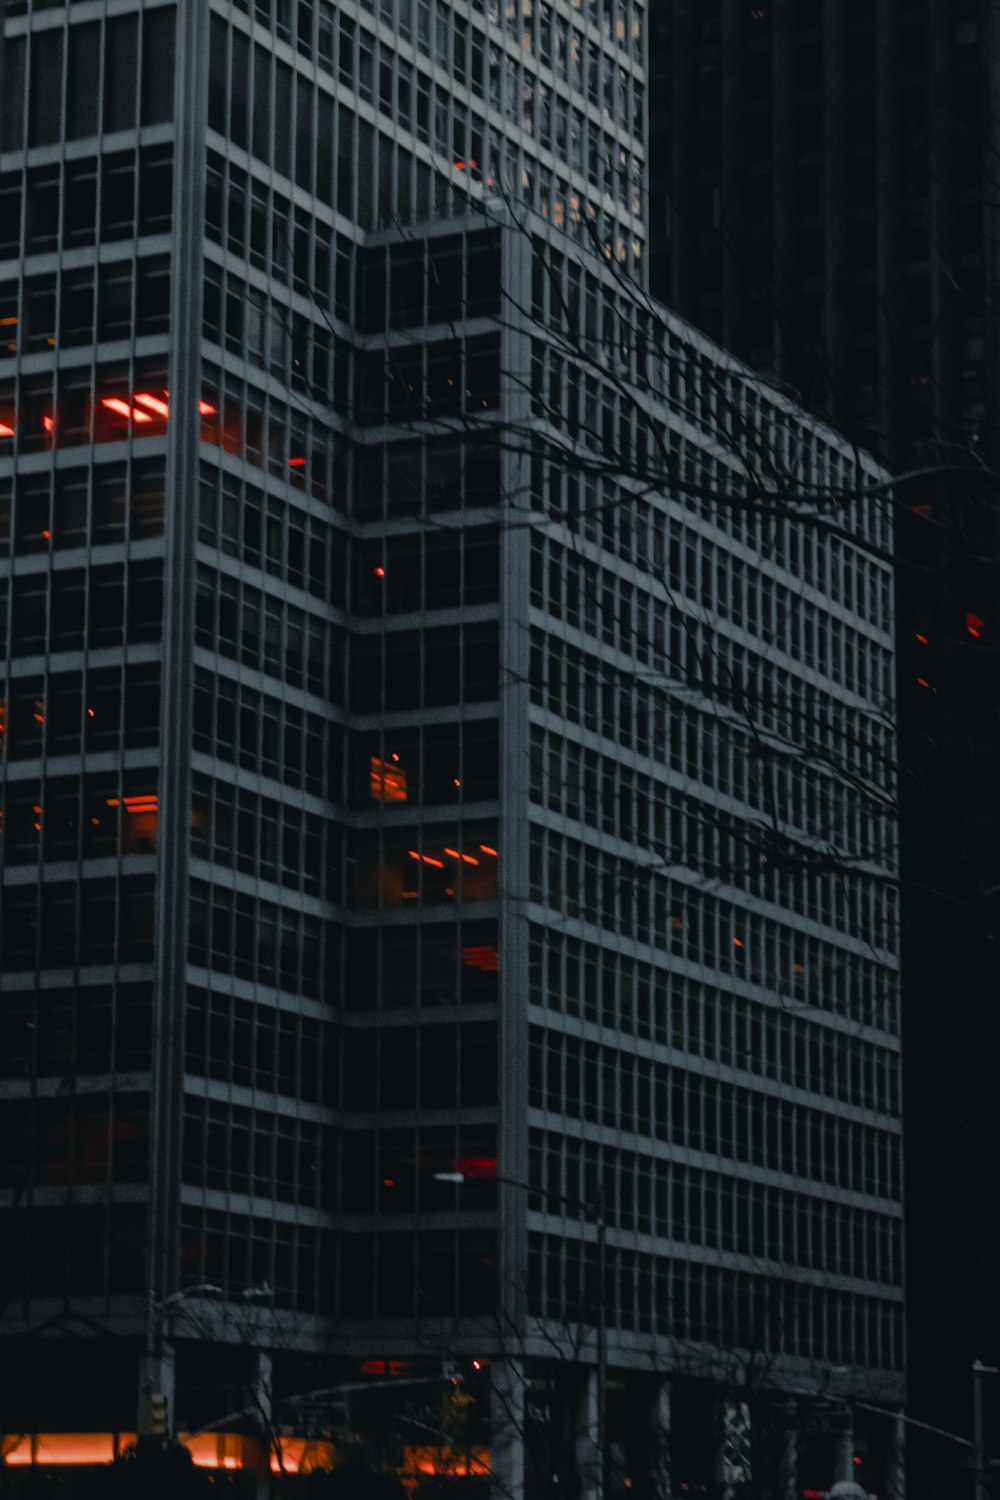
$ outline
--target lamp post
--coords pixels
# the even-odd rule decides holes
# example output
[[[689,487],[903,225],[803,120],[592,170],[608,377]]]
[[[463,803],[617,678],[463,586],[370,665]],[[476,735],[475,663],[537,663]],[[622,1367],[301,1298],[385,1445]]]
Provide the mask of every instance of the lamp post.
[[[588,1215],[596,1230],[597,1270],[597,1289],[595,1327],[596,1397],[596,1443],[598,1455],[598,1500],[603,1500],[607,1490],[607,1315],[605,1295],[607,1252],[607,1226],[602,1192],[599,1186],[592,1201],[572,1199],[557,1191],[502,1176],[494,1176],[491,1181],[529,1193],[537,1193],[558,1203],[563,1207],[577,1210]],[[434,1180],[460,1186],[468,1180],[465,1173],[455,1170],[434,1173]]]

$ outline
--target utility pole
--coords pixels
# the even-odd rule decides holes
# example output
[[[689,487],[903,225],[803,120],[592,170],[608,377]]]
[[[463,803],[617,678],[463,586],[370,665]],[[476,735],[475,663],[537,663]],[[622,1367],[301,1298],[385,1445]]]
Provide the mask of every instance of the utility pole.
[[[148,1297],[146,1342],[143,1356],[139,1395],[137,1429],[142,1437],[172,1438],[175,1428],[174,1397],[174,1335],[172,1319],[188,1300],[200,1297],[223,1296],[223,1289],[210,1283],[200,1283],[194,1286],[179,1290],[158,1303],[151,1290]]]
[[[1000,1368],[985,1365],[977,1359],[972,1365],[973,1387],[973,1453],[975,1500],[987,1500],[987,1476],[983,1408],[982,1377],[988,1374],[995,1375],[1000,1373]]]

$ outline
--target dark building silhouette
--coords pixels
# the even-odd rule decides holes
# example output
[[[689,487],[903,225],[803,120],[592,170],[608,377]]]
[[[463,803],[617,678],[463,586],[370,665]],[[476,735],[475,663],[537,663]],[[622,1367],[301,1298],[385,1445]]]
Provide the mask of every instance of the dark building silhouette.
[[[976,466],[996,467],[1000,447],[1000,152],[1000,36],[996,6],[976,0],[847,0],[807,5],[791,0],[676,0],[653,8],[650,73],[651,279],[655,293],[901,471],[919,472],[897,491],[897,620],[902,832],[902,942],[909,1376],[912,1415],[970,1436],[972,1359],[1000,1362],[995,1230],[999,1144],[994,1075],[1000,1032],[998,941],[1000,880],[1000,586],[997,488]],[[953,1482],[957,1450],[913,1431],[909,1439],[915,1492]]]

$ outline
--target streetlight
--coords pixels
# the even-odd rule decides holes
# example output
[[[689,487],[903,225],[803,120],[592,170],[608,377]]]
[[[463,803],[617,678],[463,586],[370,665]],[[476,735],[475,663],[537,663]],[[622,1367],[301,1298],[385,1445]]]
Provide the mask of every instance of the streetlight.
[[[607,1492],[606,1441],[607,1374],[607,1328],[605,1294],[606,1264],[606,1220],[602,1193],[599,1188],[592,1202],[571,1199],[558,1191],[502,1176],[494,1176],[492,1181],[530,1193],[538,1193],[563,1205],[591,1215],[596,1231],[597,1255],[597,1289],[595,1331],[596,1337],[596,1413],[599,1491],[602,1498]],[[460,1186],[469,1179],[465,1173],[457,1170],[434,1172],[434,1180]]]

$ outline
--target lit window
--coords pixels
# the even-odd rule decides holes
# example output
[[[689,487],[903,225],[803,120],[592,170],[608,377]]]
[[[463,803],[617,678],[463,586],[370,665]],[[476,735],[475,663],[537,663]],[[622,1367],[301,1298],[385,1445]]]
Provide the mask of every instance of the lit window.
[[[373,800],[384,802],[404,802],[408,801],[407,775],[404,769],[392,759],[385,761],[373,755],[370,764],[370,795]]]

